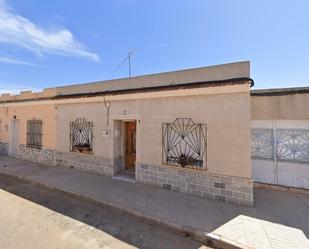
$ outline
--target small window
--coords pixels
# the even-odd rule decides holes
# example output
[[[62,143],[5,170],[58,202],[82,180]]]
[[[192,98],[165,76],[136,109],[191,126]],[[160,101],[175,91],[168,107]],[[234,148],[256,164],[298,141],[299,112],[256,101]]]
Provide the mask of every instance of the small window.
[[[27,123],[27,145],[28,147],[41,149],[42,147],[42,120],[38,120],[32,119],[34,120],[28,120]]]
[[[88,154],[92,154],[93,152],[93,136],[92,132],[93,126],[92,122],[88,122],[83,118],[79,118],[74,121],[75,122],[70,122],[70,147],[71,145],[70,151],[72,152],[76,152]]]

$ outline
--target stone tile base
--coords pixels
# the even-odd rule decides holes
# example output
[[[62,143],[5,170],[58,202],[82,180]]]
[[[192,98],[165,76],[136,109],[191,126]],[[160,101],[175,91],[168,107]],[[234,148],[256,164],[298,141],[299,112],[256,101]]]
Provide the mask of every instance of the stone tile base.
[[[123,160],[120,156],[120,158],[116,159],[113,160],[113,175],[115,175],[120,171],[122,170],[123,166]]]
[[[39,163],[46,165],[53,166],[54,164],[54,150],[46,149],[44,148],[40,149],[27,147],[26,145],[19,145],[18,158],[29,161]]]
[[[75,169],[87,172],[103,175],[112,176],[119,166],[120,164],[119,159],[114,160],[110,159],[107,159],[92,155],[83,154],[67,152],[61,152],[45,148],[39,149],[27,147],[26,145],[19,145],[17,155],[13,156],[20,159],[42,164],[50,166],[58,166]],[[0,153],[7,155],[8,148],[8,144],[0,143]]]
[[[0,155],[7,155],[8,154],[9,144],[4,142],[0,142]]]
[[[176,191],[194,195],[204,198],[220,200],[226,202],[234,203],[243,205],[252,206],[254,202],[253,197],[253,181],[249,179],[210,174],[205,171],[196,171],[180,168],[165,166],[150,165],[137,163],[136,168],[136,181],[147,184],[158,186]],[[92,155],[67,152],[60,152],[43,148],[41,149],[30,148],[25,145],[19,145],[19,149],[18,158],[51,166],[58,166],[65,167],[102,175],[112,176],[116,174],[122,166],[122,159],[107,159]],[[0,143],[0,154],[7,155],[9,147],[7,143]]]
[[[87,172],[95,173],[96,174],[112,176],[113,174],[113,160],[111,159],[106,159],[93,155],[82,154],[70,152],[58,152],[58,150],[55,154],[55,164],[56,166],[60,166],[68,168],[72,168]]]
[[[140,164],[138,164],[136,170],[136,181],[147,184],[158,186],[176,191],[185,193],[209,199],[214,199],[226,202],[249,206],[253,206],[254,203],[253,198],[253,180],[242,178],[209,174],[204,171],[196,171],[174,167]]]

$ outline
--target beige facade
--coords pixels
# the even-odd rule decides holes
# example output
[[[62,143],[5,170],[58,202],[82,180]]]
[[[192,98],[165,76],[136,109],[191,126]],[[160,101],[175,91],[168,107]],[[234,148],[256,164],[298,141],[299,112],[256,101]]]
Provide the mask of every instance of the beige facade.
[[[250,82],[249,62],[239,62],[230,64],[124,79],[48,89],[41,93],[24,93],[20,96],[0,96],[0,121],[9,125],[12,120],[19,120],[18,138],[19,152],[18,157],[51,165],[69,167],[100,174],[115,176],[125,168],[126,122],[136,121],[136,160],[135,181],[165,187],[190,194],[241,204],[252,205],[253,197],[251,174],[250,139]],[[172,123],[178,118],[191,118],[194,123],[206,125],[206,152],[202,159],[204,166],[203,170],[182,168],[164,164],[163,160],[162,127],[163,123]],[[71,123],[80,118],[93,124],[91,142],[93,154],[71,152],[72,134]],[[35,118],[43,121],[43,149],[31,149],[26,146],[26,121]],[[2,144],[9,143],[14,131],[9,126],[7,131],[2,129],[0,136]]]
[[[252,92],[251,103],[251,120],[263,120],[284,119],[301,120],[305,119],[309,119],[309,95],[308,88],[294,88],[290,89],[281,89],[258,90]]]
[[[3,128],[1,134],[1,139],[3,142],[10,143],[10,136],[9,138],[11,122],[13,118],[19,121],[19,136],[18,138],[19,144],[26,144],[27,122],[29,120],[35,119],[42,120],[43,124],[43,132],[42,141],[44,148],[51,149],[56,149],[56,110],[55,105],[51,104],[47,105],[43,105],[37,104],[39,105],[27,106],[29,105],[20,106],[16,106],[4,107],[0,108],[0,115],[2,123]]]
[[[207,163],[207,168],[210,173],[251,178],[251,171],[250,167],[243,167],[250,164],[250,159],[247,154],[250,154],[250,111],[248,107],[246,111],[243,110],[243,106],[248,104],[250,99],[249,92],[249,86],[236,86],[238,93],[213,94],[207,95],[207,94],[185,97],[178,97],[150,98],[135,100],[109,101],[109,126],[107,123],[106,108],[103,103],[73,104],[65,104],[57,106],[57,149],[65,152],[69,152],[69,140],[63,140],[64,137],[69,137],[69,122],[81,117],[93,122],[94,126],[94,154],[109,159],[117,159],[121,154],[121,146],[110,146],[110,144],[115,143],[112,136],[108,137],[102,137],[102,133],[106,130],[114,130],[113,125],[120,120],[138,120],[137,127],[137,162],[158,165],[162,165],[162,123],[172,122],[179,117],[186,117],[190,116],[195,122],[207,124],[207,131],[208,143],[207,150],[208,154]],[[233,109],[233,114],[229,111]]]

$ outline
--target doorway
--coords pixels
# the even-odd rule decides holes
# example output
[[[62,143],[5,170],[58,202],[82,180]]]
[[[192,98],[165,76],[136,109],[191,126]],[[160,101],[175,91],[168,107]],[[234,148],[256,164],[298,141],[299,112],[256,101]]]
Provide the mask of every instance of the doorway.
[[[135,174],[136,153],[136,121],[128,121],[130,122],[125,122],[125,136],[126,140],[125,149],[125,170],[130,172],[134,172]]]
[[[10,137],[9,150],[9,154],[13,156],[18,156],[18,152],[19,134],[19,120],[15,119],[12,119],[10,125]]]

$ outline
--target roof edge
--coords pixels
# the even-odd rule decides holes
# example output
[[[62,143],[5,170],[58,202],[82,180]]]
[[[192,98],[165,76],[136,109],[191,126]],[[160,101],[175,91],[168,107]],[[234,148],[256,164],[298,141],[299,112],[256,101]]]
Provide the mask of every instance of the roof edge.
[[[26,99],[14,100],[0,101],[0,103],[7,103],[36,101],[45,100],[50,100],[67,99],[74,98],[93,97],[111,95],[119,95],[124,94],[141,93],[161,91],[175,90],[186,89],[190,89],[208,87],[222,86],[229,85],[246,84],[250,84],[250,88],[254,85],[254,81],[250,78],[246,77],[241,78],[235,78],[220,80],[213,81],[193,82],[175,85],[155,86],[151,87],[147,87],[128,89],[124,89],[108,91],[97,92],[85,93],[78,93],[63,95],[58,95],[50,97],[42,98]]]
[[[97,92],[85,93],[81,93],[62,95],[58,95],[53,98],[54,99],[72,98],[81,97],[90,97],[104,95],[115,95],[124,94],[139,93],[150,92],[170,90],[189,89],[205,87],[221,86],[228,85],[242,84],[249,83],[251,88],[254,84],[254,83],[253,79],[245,77],[241,77],[243,78],[236,78],[220,80],[212,81],[193,82],[175,85],[154,86],[152,87],[145,87],[129,89],[124,89],[107,91]]]
[[[153,77],[162,76],[175,73],[179,73],[197,71],[203,69],[210,69],[214,68],[223,67],[240,64],[249,64],[250,67],[250,60],[244,60],[242,61],[238,61],[220,64],[211,65],[207,66],[203,66],[191,68],[187,68],[176,70],[159,72],[157,73],[151,73],[129,77],[124,77],[113,79],[101,80],[89,82],[81,83],[73,83],[66,84],[62,86],[52,87],[58,89],[59,89],[63,88],[81,86],[104,83],[110,82],[110,83],[114,82],[119,81],[133,80],[148,77]],[[46,88],[49,89],[53,89],[51,88]]]
[[[297,94],[302,94],[309,93],[309,87],[292,87],[290,88],[279,88],[267,89],[263,89],[251,90],[251,96],[279,96]]]

